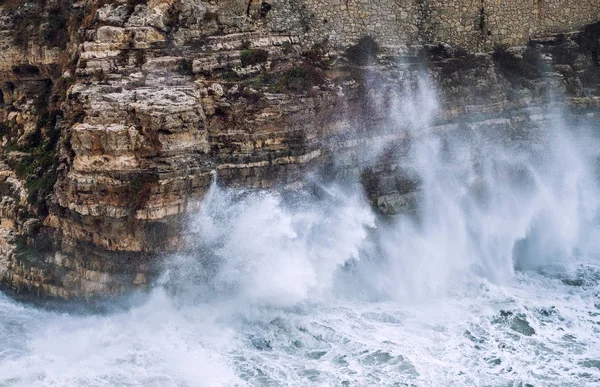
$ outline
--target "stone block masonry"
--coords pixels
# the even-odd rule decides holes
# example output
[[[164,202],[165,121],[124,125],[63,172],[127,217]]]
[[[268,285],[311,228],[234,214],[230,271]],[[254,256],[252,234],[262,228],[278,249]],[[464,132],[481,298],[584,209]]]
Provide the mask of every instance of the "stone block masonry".
[[[463,47],[470,50],[487,51],[498,45],[524,45],[532,38],[558,33],[568,33],[600,19],[600,0],[407,0],[307,0],[298,4],[293,0],[286,0],[273,3],[274,22],[278,25],[293,25],[293,19],[299,15],[290,15],[292,8],[300,9],[304,29],[303,34],[311,41],[327,40],[340,45],[352,44],[365,35],[373,36],[381,45],[390,47],[442,42]]]

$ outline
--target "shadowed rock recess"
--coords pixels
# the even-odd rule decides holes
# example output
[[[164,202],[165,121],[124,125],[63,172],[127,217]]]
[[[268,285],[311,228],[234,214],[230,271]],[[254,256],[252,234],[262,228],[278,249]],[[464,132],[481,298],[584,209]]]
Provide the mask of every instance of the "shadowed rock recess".
[[[221,185],[258,188],[299,186],[307,169],[362,179],[369,199],[380,212],[388,215],[412,206],[417,185],[394,164],[408,140],[405,132],[387,124],[394,92],[416,88],[425,73],[437,88],[441,105],[432,122],[433,131],[461,128],[513,131],[551,119],[545,107],[549,102],[570,107],[575,116],[595,117],[600,110],[600,6],[599,0],[496,1],[482,0],[425,1],[303,0],[146,0],[32,1],[0,0],[0,279],[5,288],[17,293],[68,299],[116,295],[133,288],[146,288],[157,273],[161,256],[185,247],[185,216],[194,211],[216,175]],[[362,160],[360,149],[379,140],[389,148],[376,160]]]

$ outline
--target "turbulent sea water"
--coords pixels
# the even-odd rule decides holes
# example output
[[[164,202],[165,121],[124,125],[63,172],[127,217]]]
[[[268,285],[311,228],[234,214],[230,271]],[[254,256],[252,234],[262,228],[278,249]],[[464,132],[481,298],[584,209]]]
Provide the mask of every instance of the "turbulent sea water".
[[[68,313],[25,305],[0,294],[0,386],[461,386],[600,386],[600,191],[598,187],[598,126],[593,123],[566,123],[559,117],[511,134],[465,128],[444,134],[427,132],[428,118],[436,108],[435,100],[425,91],[398,99],[398,126],[414,134],[409,153],[397,166],[419,181],[419,208],[391,219],[375,215],[358,184],[312,181],[311,188],[291,193],[226,190],[215,184],[190,222],[190,240],[200,253],[168,257],[162,274],[149,293],[105,313]]]

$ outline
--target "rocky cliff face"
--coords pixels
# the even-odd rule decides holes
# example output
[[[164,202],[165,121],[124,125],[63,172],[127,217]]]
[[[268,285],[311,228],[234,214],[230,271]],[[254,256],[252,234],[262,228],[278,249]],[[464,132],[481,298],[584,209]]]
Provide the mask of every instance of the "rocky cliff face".
[[[379,37],[373,41],[359,25],[341,39],[330,39],[336,26],[325,34],[317,5],[291,0],[274,2],[229,0],[209,2],[176,0],[118,1],[32,1],[0,1],[0,135],[2,139],[0,174],[0,275],[3,285],[15,291],[65,298],[118,294],[130,288],[148,286],[162,254],[185,248],[185,218],[197,205],[216,175],[221,184],[260,188],[300,184],[305,170],[319,168],[336,174],[360,176],[374,205],[386,214],[411,205],[415,183],[396,169],[389,152],[376,160],[362,160],[360,148],[383,138],[392,152],[400,152],[407,136],[397,131],[385,131],[393,91],[415,87],[424,71],[437,83],[442,105],[433,121],[439,130],[465,125],[510,128],[526,124],[532,107],[545,103],[549,95],[555,94],[581,114],[600,112],[600,27],[593,24],[578,32],[531,40],[527,46],[510,48],[500,46],[487,53],[473,53],[482,42],[463,48],[434,42],[419,13],[405,15],[415,18],[415,29],[400,48]]]

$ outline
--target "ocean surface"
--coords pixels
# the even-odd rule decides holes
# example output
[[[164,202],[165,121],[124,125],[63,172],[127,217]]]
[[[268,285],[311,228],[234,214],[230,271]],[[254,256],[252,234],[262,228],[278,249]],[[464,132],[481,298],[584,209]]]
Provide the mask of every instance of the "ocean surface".
[[[161,290],[155,290],[145,304],[124,312],[100,316],[73,316],[25,307],[1,296],[0,386],[277,386],[281,385],[362,386],[376,385],[389,386],[474,386],[591,386],[600,384],[600,306],[598,302],[600,272],[598,267],[582,265],[573,282],[532,274],[518,274],[510,284],[501,287],[479,282],[446,297],[411,304],[382,301],[331,300],[318,302],[305,301],[291,307],[245,306],[215,303],[180,305]]]

